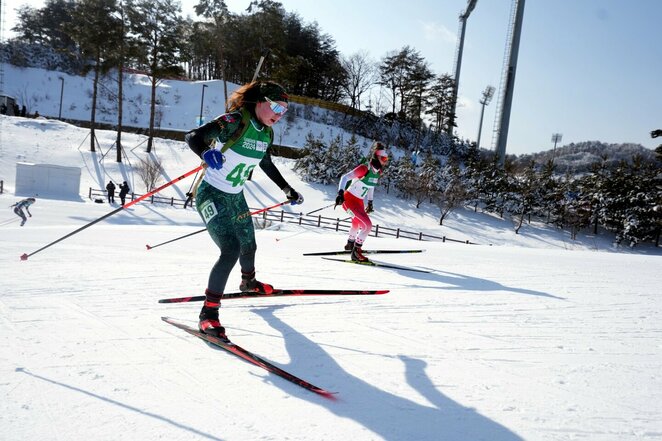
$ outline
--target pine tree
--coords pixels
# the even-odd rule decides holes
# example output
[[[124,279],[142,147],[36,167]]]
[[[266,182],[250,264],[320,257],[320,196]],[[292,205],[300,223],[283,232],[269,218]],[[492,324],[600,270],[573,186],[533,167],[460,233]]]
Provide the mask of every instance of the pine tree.
[[[181,75],[182,71],[179,65],[178,52],[180,44],[180,36],[183,22],[180,16],[181,6],[176,0],[127,0],[127,11],[131,32],[135,36],[140,52],[138,58],[139,65],[147,70],[151,83],[150,117],[147,148],[147,153],[151,152],[153,142],[157,99],[156,92],[157,85],[165,78]]]
[[[115,48],[120,45],[122,38],[120,31],[122,24],[114,14],[119,10],[116,0],[81,0],[76,3],[76,7],[72,13],[72,22],[67,31],[71,38],[78,43],[84,58],[92,61],[91,65],[86,66],[86,70],[92,70],[94,74],[90,121],[90,151],[94,152],[97,140],[95,134],[98,87],[100,75],[104,75],[112,68],[116,66],[116,59],[111,55]],[[104,32],[99,31],[104,28]]]

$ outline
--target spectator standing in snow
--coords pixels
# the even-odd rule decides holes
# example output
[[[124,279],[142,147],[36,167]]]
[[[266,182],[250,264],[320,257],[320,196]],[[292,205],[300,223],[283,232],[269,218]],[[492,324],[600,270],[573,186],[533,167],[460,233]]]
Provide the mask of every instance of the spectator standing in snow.
[[[114,196],[116,187],[114,183],[110,180],[109,182],[106,186],[108,201],[110,203],[115,203]]]
[[[125,205],[125,199],[127,195],[130,191],[130,189],[126,181],[123,181],[123,183],[119,185],[119,190],[120,188],[119,194],[121,205]]]
[[[189,204],[192,207],[193,192],[190,191],[186,193],[186,195],[187,197],[184,204],[184,209],[186,209]]]
[[[273,286],[256,280],[255,262],[256,244],[254,228],[243,192],[244,185],[251,171],[258,165],[275,184],[281,189],[292,204],[301,204],[304,198],[290,187],[272,161],[270,150],[273,140],[272,126],[280,120],[287,110],[288,96],[282,85],[269,81],[253,81],[237,89],[229,99],[229,112],[187,133],[186,140],[189,146],[206,164],[205,176],[195,192],[197,210],[205,223],[209,234],[220,250],[220,257],[211,270],[205,294],[206,299],[199,315],[199,329],[205,333],[225,338],[225,329],[219,321],[219,307],[230,272],[238,260],[241,268],[241,291],[269,294],[273,292]]]

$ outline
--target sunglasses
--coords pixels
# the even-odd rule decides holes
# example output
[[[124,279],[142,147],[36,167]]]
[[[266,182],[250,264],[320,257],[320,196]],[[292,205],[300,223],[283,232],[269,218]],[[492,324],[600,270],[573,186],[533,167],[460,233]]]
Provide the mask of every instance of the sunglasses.
[[[265,99],[269,104],[270,108],[274,113],[278,115],[282,115],[286,113],[288,109],[287,107],[280,104],[271,100],[267,97],[265,97]]]

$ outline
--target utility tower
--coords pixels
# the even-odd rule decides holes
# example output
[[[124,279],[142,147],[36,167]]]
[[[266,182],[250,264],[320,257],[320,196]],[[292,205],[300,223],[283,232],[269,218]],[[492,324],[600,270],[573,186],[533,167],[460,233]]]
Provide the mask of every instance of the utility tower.
[[[552,136],[551,140],[554,144],[552,158],[553,161],[555,158],[555,152],[557,145],[557,143],[561,141],[563,135],[559,133],[553,133]]]
[[[466,10],[460,14],[459,19],[460,26],[458,34],[459,34],[458,43],[456,54],[453,91],[451,119],[450,120],[447,129],[447,134],[452,135],[454,125],[456,118],[456,108],[460,74],[464,40],[467,19],[475,7],[477,0],[468,0],[468,2]]]
[[[0,43],[4,43],[5,14],[5,7],[4,0],[0,0]],[[0,62],[0,95],[5,95],[4,84],[4,64]]]
[[[492,98],[495,91],[495,87],[488,85],[482,94],[482,98],[480,100],[481,108],[481,112],[476,145],[479,150],[480,148],[480,144],[482,128],[484,114],[485,108],[490,102]]]
[[[501,79],[499,99],[497,103],[497,112],[495,118],[493,142],[498,159],[499,164],[503,166],[505,162],[506,148],[508,133],[511,108],[514,89],[515,78],[520,39],[522,27],[525,0],[513,0],[511,14],[504,60],[504,67]]]

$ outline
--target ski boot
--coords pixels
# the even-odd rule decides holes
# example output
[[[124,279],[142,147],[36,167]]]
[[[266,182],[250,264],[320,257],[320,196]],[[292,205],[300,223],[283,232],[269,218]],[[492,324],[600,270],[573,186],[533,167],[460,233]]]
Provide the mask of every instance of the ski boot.
[[[208,290],[205,290],[206,299],[199,315],[199,322],[198,327],[201,332],[227,340],[227,336],[225,334],[225,329],[221,324],[219,320],[219,312],[221,295],[215,294]]]
[[[228,339],[225,333],[225,328],[221,324],[219,320],[219,306],[215,307],[203,306],[199,316],[199,321],[198,328],[202,333],[214,336],[226,340]]]
[[[262,294],[270,294],[274,292],[273,286],[268,284],[257,281],[255,277],[255,270],[250,273],[244,273],[242,270],[242,280],[238,289],[243,292],[256,292]]]
[[[362,250],[362,245],[356,244],[355,245],[351,254],[351,260],[357,262],[362,262],[369,263],[370,261],[368,258],[363,255]]]
[[[352,251],[355,245],[355,241],[350,239],[349,238],[344,248],[345,251]]]

